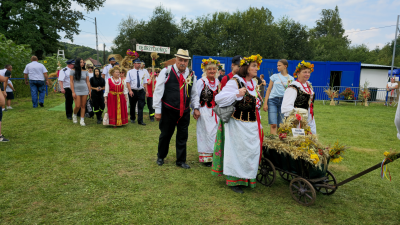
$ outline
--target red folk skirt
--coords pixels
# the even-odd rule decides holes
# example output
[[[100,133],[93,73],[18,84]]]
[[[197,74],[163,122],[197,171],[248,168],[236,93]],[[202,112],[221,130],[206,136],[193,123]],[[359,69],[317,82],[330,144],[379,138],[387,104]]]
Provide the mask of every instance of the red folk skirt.
[[[112,82],[111,79],[108,79],[109,85],[109,91],[107,101],[107,107],[109,118],[109,125],[118,126],[120,126],[128,124],[127,102],[123,93],[124,87],[123,83],[117,85]]]

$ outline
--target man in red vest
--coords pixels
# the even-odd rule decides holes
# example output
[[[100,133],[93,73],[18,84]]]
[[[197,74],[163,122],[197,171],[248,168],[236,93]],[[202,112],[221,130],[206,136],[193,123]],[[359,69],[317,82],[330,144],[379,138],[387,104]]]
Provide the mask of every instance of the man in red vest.
[[[176,55],[176,64],[163,69],[157,78],[156,85],[153,97],[153,107],[155,110],[155,119],[160,122],[159,126],[161,133],[159,139],[157,164],[161,167],[164,163],[164,159],[168,153],[170,141],[176,126],[177,128],[176,143],[176,154],[177,156],[176,165],[189,170],[190,166],[186,162],[186,153],[188,134],[188,129],[190,121],[190,104],[193,108],[193,115],[196,120],[200,117],[199,104],[199,98],[196,87],[196,83],[197,79],[193,71],[187,68],[190,57],[188,51],[186,50],[179,49]]]

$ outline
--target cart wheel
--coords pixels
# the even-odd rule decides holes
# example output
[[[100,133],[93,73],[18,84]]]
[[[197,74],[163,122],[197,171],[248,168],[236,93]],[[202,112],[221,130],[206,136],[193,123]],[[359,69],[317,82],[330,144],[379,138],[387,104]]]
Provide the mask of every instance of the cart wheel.
[[[267,159],[266,158],[262,158],[261,163],[260,162],[258,173],[256,179],[257,181],[266,186],[270,186],[274,183],[276,176],[275,172],[275,168],[273,164]]]
[[[316,197],[316,192],[314,188],[311,184],[310,182],[303,178],[298,177],[293,179],[290,183],[290,191],[293,199],[302,205],[307,206],[314,204]]]
[[[328,170],[326,175],[327,179],[323,180],[323,184],[328,184],[333,186],[337,184],[337,181],[334,175]],[[323,187],[316,187],[315,189],[319,192],[325,195],[329,195],[333,194],[336,190],[337,189],[331,189]]]
[[[294,177],[293,175],[280,171],[279,172],[280,176],[286,181],[290,182]]]

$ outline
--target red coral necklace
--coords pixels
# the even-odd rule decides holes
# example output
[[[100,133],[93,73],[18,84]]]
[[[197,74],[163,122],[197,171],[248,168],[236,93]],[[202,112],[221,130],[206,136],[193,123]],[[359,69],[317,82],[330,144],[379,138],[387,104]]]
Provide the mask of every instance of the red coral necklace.
[[[249,91],[254,91],[255,87],[254,88],[253,80],[251,80],[252,88],[251,88],[247,85],[247,81],[245,79],[246,83],[246,86]]]
[[[216,83],[214,78],[214,81],[210,81],[210,80],[207,76],[207,79],[211,88],[214,88]]]

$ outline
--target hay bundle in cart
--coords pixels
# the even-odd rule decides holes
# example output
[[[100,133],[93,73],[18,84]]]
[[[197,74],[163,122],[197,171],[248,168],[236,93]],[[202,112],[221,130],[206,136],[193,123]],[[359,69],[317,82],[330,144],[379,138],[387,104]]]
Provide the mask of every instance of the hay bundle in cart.
[[[317,191],[325,195],[330,195],[334,193],[338,187],[379,168],[381,169],[381,177],[388,177],[386,172],[388,164],[400,158],[400,153],[392,152],[384,152],[385,159],[381,162],[339,183],[337,181],[334,175],[328,170],[329,162],[337,163],[341,162],[346,151],[347,147],[337,142],[332,146],[324,147],[317,139],[317,137],[310,132],[310,128],[307,124],[307,112],[300,109],[295,109],[284,121],[278,130],[278,135],[270,135],[265,137],[263,144],[263,152],[257,176],[257,181],[266,186],[270,186],[275,182],[277,172],[285,180],[290,182],[289,190],[293,199],[300,204],[307,206],[312,205],[315,201]]]
[[[337,181],[334,175],[328,169],[329,162],[340,162],[342,159],[347,147],[339,144],[338,142],[332,147],[328,147],[324,146],[318,141],[316,136],[311,133],[310,128],[307,124],[307,110],[295,109],[291,113],[280,126],[278,130],[278,135],[270,135],[265,137],[263,145],[263,153],[257,177],[257,180],[264,185],[270,186],[275,182],[277,172],[285,180],[290,181],[290,192],[295,201],[303,205],[310,205],[314,203],[316,198],[316,190],[326,195],[334,194],[336,189],[330,189],[325,185],[335,185]]]

